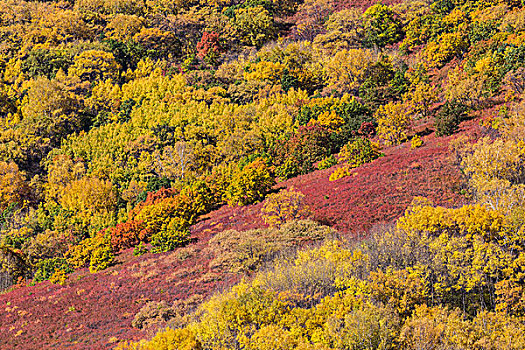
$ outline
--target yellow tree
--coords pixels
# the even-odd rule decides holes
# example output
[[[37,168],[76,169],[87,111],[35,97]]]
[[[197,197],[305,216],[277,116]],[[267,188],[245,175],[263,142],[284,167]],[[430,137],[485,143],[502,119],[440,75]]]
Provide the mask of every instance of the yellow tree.
[[[245,205],[262,200],[269,189],[274,185],[275,181],[271,173],[270,169],[262,158],[259,158],[245,166],[234,174],[231,183],[227,189],[226,194],[226,199],[230,205],[238,204],[239,205]]]
[[[336,90],[342,92],[357,92],[361,84],[366,80],[367,70],[376,60],[376,55],[370,50],[354,49],[340,51],[330,58],[326,58],[327,62],[325,70],[325,75],[327,76],[328,88],[330,90]]]
[[[235,17],[233,25],[237,32],[237,37],[243,44],[253,46],[260,47],[267,41],[273,38],[275,30],[272,17],[268,11],[263,6],[255,6],[257,7],[240,8],[235,11]]]
[[[81,162],[74,162],[68,155],[56,155],[50,162],[47,168],[48,175],[47,176],[47,180],[44,186],[44,193],[47,202],[53,202],[56,204],[59,199],[63,196],[66,186],[70,184],[70,183],[83,177],[85,173],[85,165]]]
[[[289,189],[285,189],[275,194],[271,194],[264,202],[263,207],[261,211],[264,221],[271,226],[279,226],[288,221],[295,220],[310,214],[309,207],[304,202],[305,195],[292,187]]]
[[[181,52],[179,39],[172,33],[168,31],[164,31],[158,28],[142,28],[133,38],[136,42],[140,43],[148,56],[155,58],[166,58],[179,55]]]
[[[452,33],[447,33],[443,34],[435,41],[429,42],[424,52],[431,67],[440,67],[442,66],[453,58],[460,55],[465,50],[468,48],[468,44],[463,33],[457,32]]]
[[[0,164],[0,210],[4,210],[12,204],[17,203],[18,205],[22,205],[24,200],[29,196],[29,187],[26,182],[24,176],[20,171],[16,163],[12,162],[2,162]]]
[[[335,53],[343,49],[347,49],[358,46],[359,40],[363,37],[362,16],[362,10],[358,8],[352,8],[348,9],[344,9],[331,15],[325,24],[326,30],[326,34],[319,34],[313,41],[317,44],[321,44],[329,53]]]
[[[144,20],[140,17],[133,15],[117,14],[106,27],[110,32],[110,37],[120,41],[125,42],[132,39],[134,35],[140,31],[144,26]]]
[[[420,116],[424,118],[430,116],[431,112],[432,105],[438,101],[438,93],[437,88],[429,84],[424,82],[420,82],[415,86],[413,90],[403,95],[403,100],[411,109],[415,114]]]
[[[114,216],[117,204],[117,196],[111,182],[94,177],[84,177],[73,181],[65,187],[63,194],[58,203],[65,209],[72,213],[72,218],[67,220],[66,224],[80,223],[90,234],[114,224]]]
[[[82,52],[74,58],[73,65],[69,68],[68,73],[69,75],[78,77],[83,81],[95,82],[100,80],[115,79],[118,77],[118,72],[120,68],[112,53],[98,50],[88,50]]]
[[[389,103],[381,107],[376,111],[375,115],[378,125],[377,132],[382,141],[388,145],[395,145],[406,140],[408,132],[412,125],[412,119],[411,115],[404,104],[400,103],[389,102]]]

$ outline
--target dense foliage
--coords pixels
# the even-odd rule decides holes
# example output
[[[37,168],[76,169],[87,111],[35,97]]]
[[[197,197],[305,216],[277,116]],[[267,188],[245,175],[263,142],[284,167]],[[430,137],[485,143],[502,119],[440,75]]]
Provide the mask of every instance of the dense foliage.
[[[180,335],[191,335],[193,348],[262,349],[346,349],[350,348],[379,349],[447,348],[468,349],[521,349],[525,344],[525,327],[523,323],[523,290],[522,271],[523,245],[522,238],[523,220],[518,228],[515,222],[509,222],[503,214],[480,205],[470,205],[455,209],[436,207],[421,199],[414,202],[395,227],[378,229],[371,238],[357,245],[329,240],[320,247],[301,251],[293,258],[279,260],[272,268],[259,273],[252,281],[242,283],[202,304],[183,328],[158,333],[151,341],[137,344],[121,345],[118,349],[137,349],[181,348],[189,338]]]
[[[149,348],[225,348],[229,349],[524,348],[523,287],[525,168],[525,106],[525,8],[520,1],[401,0],[397,1],[259,0],[234,1],[116,0],[26,1],[0,0],[0,270],[3,290],[18,281],[66,283],[67,275],[86,267],[92,274],[112,267],[126,251],[164,253],[194,243],[192,227],[220,205],[245,206],[262,202],[261,216],[269,228],[249,231],[225,231],[212,238],[209,245],[214,267],[254,277],[206,302],[176,329],[160,333],[148,343],[128,345]],[[472,203],[455,209],[435,207],[420,198],[392,228],[381,230],[364,242],[329,240],[320,247],[295,251],[310,242],[336,235],[310,221],[296,221],[316,216],[305,203],[306,194],[292,189],[275,190],[276,183],[320,169],[335,185],[397,147],[425,148],[425,137],[433,132],[451,146],[455,165],[462,171],[466,185],[461,190]],[[463,121],[480,118],[482,132],[465,137]],[[167,319],[174,315],[151,309],[143,312]]]

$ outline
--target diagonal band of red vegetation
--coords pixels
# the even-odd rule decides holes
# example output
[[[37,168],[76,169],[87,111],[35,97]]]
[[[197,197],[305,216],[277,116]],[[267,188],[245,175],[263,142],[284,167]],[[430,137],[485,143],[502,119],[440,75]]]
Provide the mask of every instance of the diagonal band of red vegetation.
[[[72,274],[64,286],[55,285],[47,281],[34,286],[23,286],[0,296],[0,349],[101,349],[114,347],[117,340],[135,340],[145,337],[146,333],[130,326],[134,316],[149,300],[172,302],[196,294],[205,297],[217,289],[238,282],[238,276],[226,275],[211,271],[208,265],[213,257],[206,248],[208,240],[215,234],[226,229],[245,230],[265,226],[259,214],[262,203],[244,207],[223,207],[209,214],[191,228],[195,243],[168,253],[135,257],[129,249],[119,256],[117,265],[92,275],[85,268]],[[359,236],[376,223],[394,220],[401,215],[415,196],[426,196],[437,204],[448,206],[461,204],[466,199],[459,194],[460,173],[449,159],[448,138],[440,138],[430,135],[424,138],[425,146],[411,151],[409,143],[383,150],[385,156],[354,170],[352,176],[329,182],[328,177],[335,168],[318,171],[280,183],[278,187],[294,187],[305,194],[307,203],[315,214],[315,219],[331,225],[344,234]]]

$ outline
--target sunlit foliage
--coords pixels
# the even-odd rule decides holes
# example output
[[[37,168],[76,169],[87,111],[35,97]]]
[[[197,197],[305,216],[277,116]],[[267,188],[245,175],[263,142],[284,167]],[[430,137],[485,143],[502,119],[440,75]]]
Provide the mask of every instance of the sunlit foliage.
[[[293,188],[283,190],[275,194],[272,194],[268,196],[261,211],[263,218],[268,225],[272,226],[279,226],[288,221],[295,220],[308,215],[310,211],[308,207],[304,202],[304,194],[297,191]]]
[[[525,112],[525,13],[521,1],[383,1],[274,0],[223,1],[137,0],[22,1],[0,0],[0,269],[10,285],[23,278],[35,283],[50,279],[57,289],[75,283],[68,274],[83,267],[94,273],[110,268],[118,276],[121,259],[144,259],[139,255],[189,249],[200,243],[198,253],[209,258],[210,280],[231,273],[235,282],[244,272],[253,278],[207,300],[195,314],[180,316],[184,321],[146,341],[120,348],[235,349],[476,349],[523,348],[524,286]],[[362,241],[329,240],[312,248],[306,244],[337,235],[333,230],[302,218],[311,217],[332,225],[331,219],[309,210],[305,202],[317,208],[329,207],[330,193],[299,192],[284,181],[329,167],[331,185],[338,191],[379,155],[380,143],[389,157],[404,149],[410,157],[432,157],[433,149],[445,149],[448,141],[466,184],[450,184],[471,204],[447,209],[416,199],[394,227],[384,228]],[[257,217],[251,225],[270,225],[267,229],[205,233],[204,216],[221,206],[254,206]],[[426,172],[416,161],[391,177],[413,178],[411,171]],[[170,318],[170,314],[143,309],[143,315]],[[368,197],[360,206],[369,210],[378,204]],[[376,183],[378,190],[388,189],[389,183]],[[428,177],[427,183],[450,181]],[[458,132],[471,134],[471,138],[453,136]],[[280,180],[288,190],[275,188]],[[481,117],[481,123],[466,120]]]
[[[420,198],[407,211],[394,228],[380,232],[369,240],[353,247],[340,241],[328,241],[321,246],[300,251],[296,256],[274,262],[273,268],[259,272],[251,282],[244,282],[202,304],[186,329],[204,347],[213,348],[238,344],[265,344],[278,335],[281,342],[293,341],[305,348],[342,349],[357,347],[368,349],[416,348],[421,345],[462,347],[488,345],[498,347],[507,342],[511,337],[520,344],[525,335],[525,330],[518,317],[507,314],[501,309],[506,306],[496,295],[504,296],[506,292],[501,281],[514,278],[518,272],[505,269],[515,258],[517,264],[522,254],[508,245],[507,238],[521,240],[518,232],[510,227],[502,214],[479,205],[450,209],[435,207]],[[171,344],[175,345],[182,340],[173,339]],[[169,330],[163,336],[167,336],[173,331]],[[272,336],[265,330],[272,330]]]

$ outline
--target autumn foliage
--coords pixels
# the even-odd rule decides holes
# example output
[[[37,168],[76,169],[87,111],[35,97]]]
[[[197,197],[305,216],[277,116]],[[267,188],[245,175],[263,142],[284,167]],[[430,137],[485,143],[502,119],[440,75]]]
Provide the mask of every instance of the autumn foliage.
[[[265,201],[261,212],[265,222],[271,226],[279,226],[288,221],[296,220],[304,216],[308,216],[310,212],[308,207],[304,202],[304,194],[297,191],[293,188],[283,190],[278,193],[269,195]]]
[[[260,0],[226,1],[124,0],[28,1],[0,0],[0,299],[0,348],[28,347],[234,349],[524,349],[524,308],[525,122],[525,7],[521,1],[448,1]],[[119,314],[112,320],[95,320],[109,299],[112,304],[103,312]],[[72,290],[89,279],[89,291]],[[58,299],[78,301],[77,306],[59,304]],[[132,292],[133,277],[141,287]],[[171,326],[153,337],[159,327]],[[129,297],[121,299],[121,287]]]

